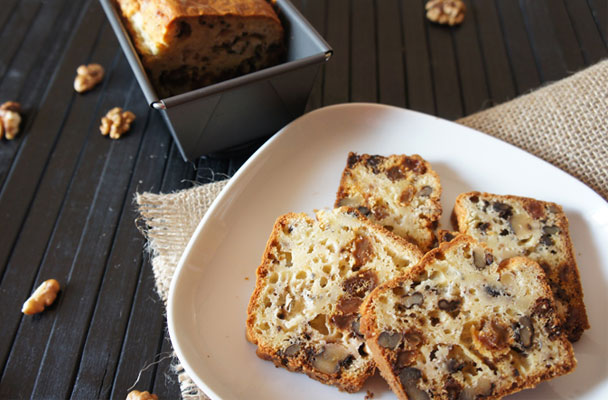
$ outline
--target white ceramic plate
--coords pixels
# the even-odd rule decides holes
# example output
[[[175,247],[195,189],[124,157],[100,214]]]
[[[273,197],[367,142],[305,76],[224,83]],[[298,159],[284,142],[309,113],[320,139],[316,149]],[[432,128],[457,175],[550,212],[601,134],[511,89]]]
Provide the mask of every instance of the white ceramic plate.
[[[369,389],[377,399],[393,399],[394,395],[379,376],[374,376],[359,394],[347,394],[296,373],[291,373],[257,357],[254,346],[245,340],[246,307],[255,284],[255,272],[274,222],[279,215],[290,211],[312,213],[315,208],[331,208],[348,151],[377,154],[419,154],[433,165],[442,182],[443,227],[449,227],[448,219],[456,195],[465,191],[476,190],[533,197],[562,204],[569,219],[592,329],[574,346],[578,364],[576,372],[512,396],[518,399],[607,399],[608,395],[608,203],[582,183],[553,166],[510,145],[460,125],[404,109],[372,104],[346,104],[316,110],[289,124],[257,151],[238,172],[216,200],[198,227],[181,259],[171,285],[168,306],[168,324],[173,345],[186,370],[198,385],[213,399],[362,399]]]

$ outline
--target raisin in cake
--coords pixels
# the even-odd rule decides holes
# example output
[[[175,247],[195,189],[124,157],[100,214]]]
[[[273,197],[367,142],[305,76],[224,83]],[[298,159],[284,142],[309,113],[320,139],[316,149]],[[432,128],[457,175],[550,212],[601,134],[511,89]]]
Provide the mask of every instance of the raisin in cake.
[[[437,240],[439,244],[446,242],[449,242],[455,238],[459,233],[460,232],[442,229],[440,229],[436,231]]]
[[[280,62],[283,52],[283,29],[279,19],[269,2],[265,0],[115,0],[119,7],[124,21],[151,81],[161,97],[171,96],[273,65]]]
[[[412,267],[408,273],[380,286],[372,292],[361,306],[362,317],[360,327],[380,371],[400,399],[496,399],[523,389],[533,387],[541,381],[571,372],[576,365],[571,344],[560,330],[554,309],[553,297],[542,269],[533,261],[524,257],[512,258],[498,265],[488,248],[466,235],[459,236],[426,254],[418,265]]]
[[[350,392],[358,391],[366,380],[375,370],[375,365],[359,331],[359,307],[366,295],[377,285],[402,273],[418,262],[422,255],[417,247],[373,224],[354,209],[344,207],[331,211],[317,211],[317,221],[304,214],[290,213],[279,218],[275,224],[257,273],[256,287],[248,306],[247,339],[257,345],[257,355],[291,371],[303,372],[315,379]]]
[[[544,270],[549,280],[556,302],[558,315],[569,338],[573,342],[579,339],[585,329],[589,328],[578,269],[571,240],[569,234],[568,221],[561,207],[554,203],[540,201],[530,198],[474,192],[460,194],[456,200],[454,215],[459,231],[486,243],[492,249],[499,260],[518,255],[526,256],[538,262]]]
[[[343,172],[335,204],[337,206],[349,206],[357,208],[370,219],[420,247],[424,251],[428,251],[435,243],[435,237],[433,233],[442,212],[440,203],[441,187],[439,177],[432,169],[429,163],[417,155],[408,156],[402,155],[381,156],[364,154],[360,155],[351,152],[348,157],[346,167]]]

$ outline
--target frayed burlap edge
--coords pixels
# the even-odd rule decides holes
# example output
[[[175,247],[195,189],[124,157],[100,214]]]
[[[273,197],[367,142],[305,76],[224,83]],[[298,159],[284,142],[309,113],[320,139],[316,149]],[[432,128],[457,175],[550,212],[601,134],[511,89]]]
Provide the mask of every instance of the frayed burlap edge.
[[[214,200],[228,181],[224,180],[203,185],[171,194],[138,193],[135,198],[140,216],[139,228],[147,239],[147,250],[151,256],[151,261],[158,294],[166,305],[170,282],[178,262],[183,252],[200,221]]]
[[[484,132],[510,143],[542,158],[576,177],[598,192],[604,199],[608,198],[608,61],[603,61],[575,75],[503,104],[461,119],[456,122]],[[196,187],[171,194],[157,194],[147,193],[137,194],[136,201],[140,215],[138,225],[148,240],[147,249],[151,257],[158,294],[166,304],[170,282],[178,262],[193,232],[213,201],[226,184],[226,180]],[[172,368],[178,377],[182,399],[208,399],[185,372],[176,357]]]
[[[137,222],[139,228],[147,240],[146,250],[150,254],[152,267],[158,294],[166,306],[170,283],[180,258],[198,224],[216,197],[229,181],[226,180],[203,185],[171,194],[159,194],[147,193],[137,194],[135,199],[140,216]],[[172,368],[178,378],[182,399],[201,399],[208,400],[208,398],[195,384],[185,371],[177,357],[173,353],[174,359]]]
[[[172,367],[174,371],[178,378],[182,399],[189,400],[210,400],[191,379],[184,369],[174,352],[174,359],[176,362]]]

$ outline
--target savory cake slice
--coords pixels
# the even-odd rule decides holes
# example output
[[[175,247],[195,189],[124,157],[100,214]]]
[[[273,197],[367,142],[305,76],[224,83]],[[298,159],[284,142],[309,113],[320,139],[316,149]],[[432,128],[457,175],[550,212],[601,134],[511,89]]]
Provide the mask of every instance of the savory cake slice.
[[[429,163],[417,155],[397,155],[385,156],[364,154],[360,155],[352,152],[348,155],[347,164],[343,172],[336,200],[335,206],[349,206],[357,208],[370,219],[420,247],[423,252],[430,250],[435,244],[436,240],[433,232],[441,215],[442,210],[440,202],[441,188],[439,177],[432,169]]]
[[[304,214],[287,213],[276,221],[257,272],[256,286],[248,307],[247,339],[257,345],[257,355],[293,372],[302,372],[324,383],[338,386],[342,390],[350,392],[358,391],[366,380],[376,369],[359,329],[359,306],[370,291],[379,284],[401,274],[418,262],[422,255],[417,247],[373,224],[353,209],[343,207],[332,211],[317,211],[317,221]]]
[[[540,264],[547,276],[556,301],[557,313],[562,323],[562,327],[572,342],[577,341],[585,330],[590,328],[583,299],[583,292],[572,243],[570,238],[568,221],[562,208],[558,204],[522,197],[474,192],[461,194],[457,197],[454,212],[458,230],[486,243],[493,251],[495,256],[500,260],[519,255],[529,257]]]
[[[284,33],[281,23],[270,2],[263,0],[202,0],[194,1],[172,0],[115,0],[119,6],[123,19],[150,79],[161,97],[171,96],[244,74],[279,63],[284,51]]]
[[[465,235],[459,235],[454,239],[427,253],[420,262],[407,273],[376,288],[360,307],[362,315],[360,328],[382,375],[400,399],[497,399],[520,390],[533,387],[542,381],[571,372],[576,365],[571,344],[560,330],[551,291],[541,268],[533,261],[524,257],[512,258],[498,265],[488,247]]]

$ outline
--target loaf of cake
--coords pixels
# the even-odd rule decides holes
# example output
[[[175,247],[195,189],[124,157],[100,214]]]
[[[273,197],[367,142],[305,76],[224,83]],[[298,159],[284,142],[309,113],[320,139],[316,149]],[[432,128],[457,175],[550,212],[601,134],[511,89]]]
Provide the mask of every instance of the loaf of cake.
[[[537,263],[525,257],[514,257],[498,265],[489,247],[465,235],[459,235],[453,239],[428,252],[421,261],[404,275],[377,287],[362,304],[360,328],[382,375],[400,399],[420,400],[433,399],[498,399],[508,394],[533,387],[542,381],[571,372],[576,365],[571,343],[560,329],[552,293],[543,271]]]
[[[486,243],[493,251],[499,261],[514,256],[526,256],[539,263],[548,277],[556,302],[558,315],[562,323],[562,327],[572,342],[577,341],[585,330],[590,328],[583,299],[583,292],[573,248],[569,233],[568,221],[561,207],[556,204],[523,197],[474,192],[461,194],[457,197],[454,212],[458,230]]]
[[[439,177],[432,169],[429,163],[417,155],[392,155],[387,157],[378,155],[358,154],[350,152],[348,156],[347,163],[342,175],[335,206],[348,206],[358,208],[361,213],[376,223],[415,244],[425,253],[437,243],[434,232],[442,211],[440,202],[441,188]]]
[[[246,332],[248,340],[257,345],[257,355],[291,371],[302,372],[315,379],[327,384],[335,385],[342,391],[357,392],[368,377],[374,373],[375,365],[359,329],[359,306],[371,290],[379,284],[403,273],[418,262],[422,255],[418,248],[386,230],[373,224],[354,209],[343,207],[329,211],[316,211],[316,221],[305,214],[285,214],[276,221],[257,272],[256,286],[249,303]]]
[[[265,0],[115,0],[120,10],[124,22],[151,81],[161,98],[171,96],[254,71],[279,63],[284,51],[284,32],[280,21],[272,6]]]

